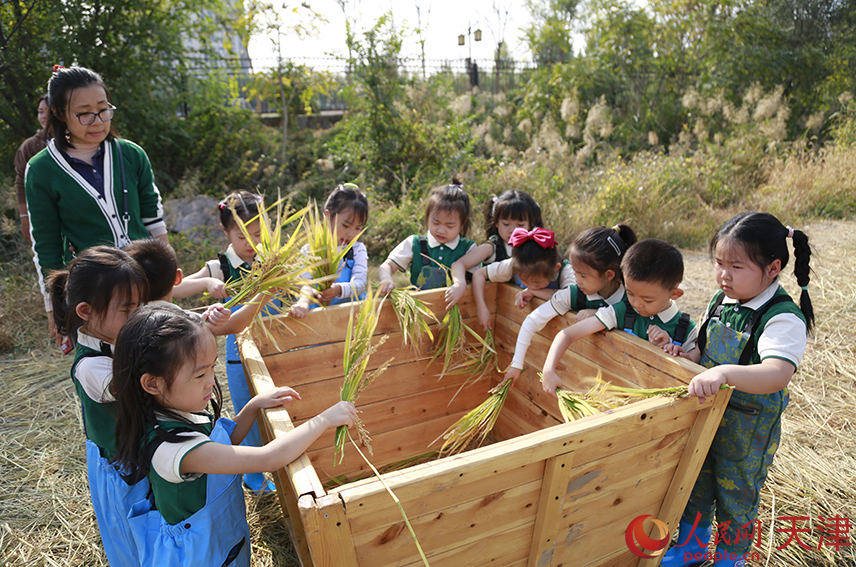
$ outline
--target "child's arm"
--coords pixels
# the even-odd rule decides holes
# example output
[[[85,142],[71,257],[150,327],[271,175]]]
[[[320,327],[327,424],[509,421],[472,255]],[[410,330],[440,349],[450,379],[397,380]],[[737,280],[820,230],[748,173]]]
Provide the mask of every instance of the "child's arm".
[[[237,334],[245,330],[251,323],[254,318],[264,307],[268,303],[272,296],[265,292],[257,294],[250,302],[245,304],[243,308],[236,310],[227,321],[221,324],[212,324],[211,329],[214,335],[226,335]]]
[[[527,288],[527,290],[532,296],[537,297],[546,301],[549,301],[556,292],[558,290],[546,288],[538,290],[532,290]]]
[[[494,251],[494,247],[492,243],[486,242],[472,249],[459,259],[452,264],[451,268],[453,285],[447,288],[445,295],[447,301],[446,306],[447,311],[459,301],[463,296],[466,290],[466,271],[480,264],[492,255]]]
[[[250,399],[240,411],[234,419],[236,426],[231,435],[230,438],[233,445],[239,445],[244,439],[257,418],[258,410],[283,406],[288,403],[296,399],[301,399],[299,393],[290,387],[279,387],[261,393]]]
[[[261,447],[226,445],[210,442],[202,444],[187,453],[181,463],[181,474],[240,474],[254,472],[269,472],[281,468],[295,460],[315,441],[328,430],[342,425],[353,426],[357,410],[351,402],[340,402],[280,437]]]
[[[555,317],[570,310],[571,297],[569,288],[565,288],[557,293],[549,302],[541,305],[526,317],[520,328],[512,361],[509,369],[505,376],[515,381],[519,376],[524,366],[525,357],[534,335],[545,327],[547,323]]]
[[[473,274],[472,285],[473,293],[477,309],[478,320],[484,332],[493,328],[493,323],[491,318],[491,314],[484,299],[485,285],[487,277],[487,267],[482,267]]]
[[[305,318],[309,311],[312,304],[312,298],[319,296],[318,292],[312,287],[307,285],[301,287],[300,295],[300,299],[293,304],[289,312],[289,316],[300,319]]]
[[[570,345],[580,339],[608,328],[598,318],[593,317],[574,324],[559,332],[552,343],[545,362],[543,373],[542,384],[544,391],[557,398],[555,390],[562,385],[561,379],[556,372],[556,366],[563,355]]]
[[[722,385],[729,385],[740,391],[755,394],[768,394],[778,392],[787,386],[796,369],[791,362],[777,358],[766,358],[759,364],[744,366],[733,364],[718,365],[699,374],[692,379],[689,385],[688,394],[699,397],[700,404],[704,402],[707,397],[715,396]]]
[[[188,277],[183,279],[179,284],[173,287],[173,298],[177,299],[184,298],[203,293],[207,291],[214,299],[222,299],[228,296],[226,291],[224,282],[212,277],[204,277],[192,279]]]
[[[378,278],[380,283],[379,286],[381,293],[386,294],[392,291],[395,287],[392,277],[393,274],[402,269],[392,260],[387,258],[378,268]]]

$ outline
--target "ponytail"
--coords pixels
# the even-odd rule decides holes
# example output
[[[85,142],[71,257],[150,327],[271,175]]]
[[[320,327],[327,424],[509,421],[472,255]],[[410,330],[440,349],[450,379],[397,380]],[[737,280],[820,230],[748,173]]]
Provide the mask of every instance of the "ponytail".
[[[71,333],[69,317],[72,314],[67,310],[66,295],[66,288],[69,274],[68,270],[58,270],[51,273],[46,282],[51,302],[52,308],[51,316],[53,319],[57,334],[69,336],[73,344],[76,344],[76,333]]]
[[[792,232],[792,237],[794,249],[794,274],[801,289],[799,301],[800,308],[806,320],[807,332],[811,332],[813,330],[815,319],[813,307],[808,290],[808,286],[810,281],[810,264],[811,249],[808,241],[808,237],[802,231],[788,228],[789,232]]]
[[[623,282],[623,277],[621,269],[621,262],[628,249],[637,242],[637,238],[635,232],[628,224],[620,223],[611,228],[603,227],[597,227],[586,230],[575,239],[571,247],[570,257],[589,266],[602,274],[610,270],[614,271],[619,281]]]

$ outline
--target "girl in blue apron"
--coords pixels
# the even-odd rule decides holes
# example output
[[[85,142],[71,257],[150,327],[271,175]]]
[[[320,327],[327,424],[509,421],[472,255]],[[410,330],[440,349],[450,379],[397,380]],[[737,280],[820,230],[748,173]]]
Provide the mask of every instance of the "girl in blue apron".
[[[486,265],[511,258],[512,248],[508,242],[512,232],[517,228],[529,230],[543,226],[540,206],[529,194],[518,190],[508,190],[498,197],[493,197],[486,203],[484,212],[487,241],[480,245],[452,264],[452,273],[453,285],[446,290],[447,310],[460,301],[466,290],[468,271],[480,265]]]
[[[512,254],[511,258],[479,268],[473,275],[473,294],[477,309],[479,323],[485,331],[494,327],[491,314],[484,299],[485,282],[499,283],[513,281],[525,289],[517,294],[516,303],[519,308],[525,307],[533,295],[549,301],[556,290],[575,284],[574,271],[569,261],[560,258],[556,245],[555,234],[547,229],[538,227],[530,231],[518,227],[512,232],[509,241],[512,247]],[[523,300],[525,292],[527,299]]]
[[[720,288],[709,305],[700,333],[697,349],[686,356],[709,369],[692,379],[688,393],[703,399],[715,395],[722,385],[734,387],[731,399],[680,521],[678,541],[664,556],[661,565],[668,567],[700,565],[705,559],[713,559],[715,567],[744,566],[744,555],[759,537],[760,524],[757,520],[760,492],[780,441],[782,413],[788,402],[788,384],[802,359],[814,316],[808,291],[810,249],[807,236],[803,232],[784,226],[774,216],[764,213],[743,213],[725,223],[711,241],[710,249],[714,262],[714,276]],[[778,277],[788,264],[788,239],[794,243],[794,274],[802,290],[798,307],[778,283]],[[707,552],[715,514],[718,526],[715,555]],[[684,355],[680,348],[672,347],[673,354]]]
[[[129,521],[140,562],[143,567],[171,567],[203,565],[249,567],[251,543],[240,478],[243,473],[277,470],[297,458],[325,432],[340,425],[353,425],[356,411],[352,403],[341,402],[263,447],[239,446],[261,409],[281,406],[300,396],[289,387],[274,388],[250,399],[233,420],[219,417],[221,394],[214,372],[217,358],[217,340],[199,317],[163,307],[145,306],[128,320],[117,338],[113,381],[117,404],[116,461],[137,478],[147,477],[152,489],[131,507]]]
[[[83,250],[69,264],[67,270],[53,272],[47,282],[53,308],[52,313],[58,331],[75,339],[76,349],[71,376],[81,404],[86,442],[86,462],[92,502],[106,557],[112,567],[129,567],[138,565],[138,555],[127,518],[131,505],[148,492],[148,481],[126,481],[114,465],[109,462],[115,456],[115,404],[114,393],[110,386],[112,377],[112,351],[119,329],[128,317],[148,296],[146,277],[141,267],[125,251],[105,246],[95,246]]]
[[[543,329],[549,321],[572,310],[577,312],[577,321],[589,317],[599,308],[617,304],[626,300],[621,267],[623,252],[636,242],[635,232],[628,225],[620,224],[613,228],[597,227],[589,229],[578,235],[570,247],[569,260],[574,272],[575,282],[559,288],[547,303],[541,305],[526,317],[519,333],[512,362],[505,377],[517,380],[523,368],[525,356],[534,334]]]
[[[378,269],[379,287],[383,293],[389,293],[394,287],[393,274],[398,271],[410,271],[410,283],[418,289],[425,290],[447,287],[450,278],[449,271],[453,263],[469,252],[476,245],[473,241],[465,238],[469,227],[470,205],[469,197],[458,180],[454,178],[452,184],[437,187],[432,190],[427,201],[424,220],[427,234],[409,236],[396,247]]]
[[[214,298],[226,299],[225,284],[231,281],[244,279],[255,259],[253,244],[258,244],[261,236],[261,229],[259,217],[262,198],[247,191],[242,190],[231,193],[218,204],[218,213],[222,228],[230,243],[226,251],[219,254],[217,259],[208,261],[203,268],[185,279],[191,280],[206,279],[209,283],[208,290]],[[235,334],[226,336],[226,362],[228,386],[235,413],[240,412],[251,396],[238,351]],[[245,475],[243,482],[250,490],[271,492],[275,491],[274,483],[268,481],[262,473]],[[244,446],[263,446],[258,426],[254,425],[243,441]],[[235,215],[243,222],[252,242],[248,241],[240,226],[236,222]],[[265,309],[265,314],[271,314],[275,307]],[[233,308],[233,312],[244,307],[238,306]]]
[[[363,230],[368,216],[368,200],[355,184],[348,183],[339,186],[328,196],[324,208],[324,216],[332,231],[336,234],[340,248],[354,242],[340,265],[336,279],[325,289],[318,291],[307,285],[301,292],[302,297],[292,307],[289,315],[299,318],[305,317],[308,311],[321,305],[336,305],[364,299],[368,281],[368,260],[367,249],[363,243],[355,240]],[[311,280],[311,274],[307,273],[303,276]],[[303,252],[308,254],[308,248],[304,247]]]

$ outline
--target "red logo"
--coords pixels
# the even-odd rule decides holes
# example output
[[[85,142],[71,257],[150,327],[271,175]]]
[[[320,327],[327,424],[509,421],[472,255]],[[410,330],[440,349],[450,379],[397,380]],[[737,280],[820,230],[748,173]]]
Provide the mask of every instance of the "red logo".
[[[661,554],[669,544],[670,540],[668,529],[665,523],[648,515],[643,515],[633,519],[628,526],[625,532],[625,538],[628,549],[636,556],[642,558],[653,558]],[[643,525],[646,518],[651,518],[651,522],[656,526],[660,534],[661,539],[657,540],[653,539],[647,535]],[[652,551],[652,554],[645,553],[646,549]]]

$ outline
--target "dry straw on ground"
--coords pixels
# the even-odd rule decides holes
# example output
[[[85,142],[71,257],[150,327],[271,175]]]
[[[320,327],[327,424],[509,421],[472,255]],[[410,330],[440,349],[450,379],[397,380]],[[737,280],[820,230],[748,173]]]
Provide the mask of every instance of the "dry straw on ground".
[[[856,523],[856,452],[853,447],[856,436],[856,262],[855,222],[823,221],[800,227],[811,237],[816,250],[811,262],[815,271],[810,289],[819,319],[815,336],[810,342],[805,362],[791,383],[791,403],[784,415],[782,443],[762,494],[761,512],[764,534],[760,565],[780,567],[836,567],[856,565],[856,529],[846,537],[855,545],[836,550],[825,546],[818,550],[820,518],[842,517]],[[0,476],[0,566],[106,566],[89,500],[79,408],[68,373],[71,359],[58,357],[53,349],[0,357]],[[253,566],[297,566],[276,497],[258,497],[246,495],[253,542]],[[686,268],[682,308],[698,317],[714,290],[707,254],[702,251],[685,252]],[[788,523],[770,521],[785,516],[812,518],[797,525],[812,532],[800,534],[801,540],[813,550],[802,549],[794,541],[782,550],[775,550],[787,541],[787,533],[771,533],[771,529],[787,529]],[[790,275],[782,280],[792,294],[797,286]],[[38,296],[29,309],[40,309]]]

